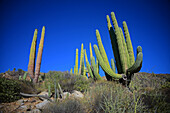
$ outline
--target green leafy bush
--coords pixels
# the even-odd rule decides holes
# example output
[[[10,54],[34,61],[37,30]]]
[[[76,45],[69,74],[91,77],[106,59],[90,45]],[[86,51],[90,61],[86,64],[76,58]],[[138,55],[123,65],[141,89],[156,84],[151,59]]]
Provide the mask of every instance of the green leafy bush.
[[[21,98],[20,95],[21,86],[18,81],[10,79],[2,78],[0,76],[0,103],[3,102],[1,103],[6,102],[11,102],[17,100]]]

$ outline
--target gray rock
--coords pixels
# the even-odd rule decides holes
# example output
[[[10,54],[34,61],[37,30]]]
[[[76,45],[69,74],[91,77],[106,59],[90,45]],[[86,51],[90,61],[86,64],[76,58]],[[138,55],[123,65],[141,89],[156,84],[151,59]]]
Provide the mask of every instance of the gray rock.
[[[40,93],[37,95],[42,95],[48,97],[49,97],[48,94],[48,92],[44,91]],[[47,100],[45,98],[39,97],[41,100]],[[50,94],[50,96],[51,96],[51,95]]]
[[[46,105],[50,103],[48,100],[44,100],[44,101],[36,105],[36,108],[39,109],[43,109],[45,106]]]
[[[62,98],[65,99],[70,97],[72,95],[68,92],[64,92],[62,95]]]
[[[21,105],[25,104],[24,103],[24,101],[25,100],[22,99],[18,100],[16,104]]]
[[[85,96],[79,91],[74,90],[72,94],[71,95],[72,97],[77,98],[83,98]]]
[[[22,105],[24,106],[21,106],[17,109],[27,110],[28,109],[26,105]]]

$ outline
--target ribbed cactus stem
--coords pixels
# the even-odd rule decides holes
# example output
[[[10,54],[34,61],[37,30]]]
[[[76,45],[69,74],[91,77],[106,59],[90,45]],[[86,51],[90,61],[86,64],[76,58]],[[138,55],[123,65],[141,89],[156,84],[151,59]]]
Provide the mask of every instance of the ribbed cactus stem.
[[[33,78],[34,78],[34,74],[35,62],[35,60],[36,49],[37,35],[38,31],[39,30],[35,29],[33,38],[31,46],[29,59],[28,70],[29,75]]]
[[[114,79],[116,80],[119,79],[123,78],[125,75],[118,74],[114,73],[112,69],[106,65],[101,55],[97,46],[97,45],[92,46],[94,47],[95,53],[100,65],[104,72],[105,72]]]
[[[94,56],[93,55],[91,43],[89,43],[90,54],[90,58]]]
[[[101,76],[99,74],[97,68],[95,64],[95,58],[93,56],[91,59],[93,69],[94,75],[97,81],[98,80],[103,80]]]
[[[120,28],[119,27],[122,39],[123,46],[124,50],[125,62],[125,70],[127,70],[129,66],[129,56],[126,44],[125,40],[122,29]]]
[[[120,62],[120,58],[119,54],[117,41],[115,32],[114,31],[110,21],[109,15],[106,16],[107,20],[107,23],[110,36],[112,47],[115,59],[115,62],[117,67],[118,73],[121,73],[122,71],[121,63]]]
[[[81,55],[82,53],[81,60],[81,68],[79,69],[81,69],[79,74],[82,75],[84,75],[84,67],[85,69],[84,60],[84,50],[82,50]]]
[[[98,30],[96,30],[96,35],[99,48],[100,51],[104,62],[105,62],[108,67],[110,67],[108,59],[103,45],[101,39],[100,35]]]
[[[72,69],[71,67],[70,72],[71,76],[73,74]]]
[[[111,66],[114,73],[116,73],[115,62],[114,64],[114,59],[111,59]]]
[[[91,67],[88,60],[86,51],[85,49],[85,54],[86,66],[89,74],[92,79],[94,78],[91,68]]]
[[[130,36],[127,25],[125,21],[123,21],[123,27],[126,40],[127,49],[129,54],[129,67],[131,67],[133,65],[135,61],[133,49],[131,41]]]
[[[39,82],[38,81],[38,79],[40,74],[40,70],[42,58],[43,49],[44,43],[45,30],[45,26],[43,26],[42,30],[40,43],[39,46],[37,59],[36,64],[35,75],[35,77],[33,81],[35,83]]]
[[[99,72],[99,63],[96,57],[96,67],[98,74]]]
[[[84,53],[83,51],[84,51],[83,47],[83,43],[82,42],[81,46],[80,59],[80,63],[79,74],[81,74],[81,69],[82,61]]]
[[[139,72],[142,66],[143,58],[142,48],[143,47],[139,46],[137,48],[137,57],[135,62],[127,71],[128,75],[130,72],[130,74],[134,73]]]
[[[122,72],[120,73],[125,73],[126,71],[125,66],[126,68],[125,63],[125,59],[124,50],[123,46],[122,39],[119,27],[115,16],[114,12],[111,12],[111,16],[114,27],[117,40],[119,54],[120,56],[120,61],[122,69]]]
[[[75,75],[78,75],[78,49],[76,49],[76,54],[75,67]]]

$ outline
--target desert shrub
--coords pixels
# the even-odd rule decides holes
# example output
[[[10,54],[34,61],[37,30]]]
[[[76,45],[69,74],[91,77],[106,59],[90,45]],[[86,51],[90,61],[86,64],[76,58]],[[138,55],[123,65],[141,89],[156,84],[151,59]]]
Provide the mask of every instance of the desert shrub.
[[[20,95],[21,86],[19,82],[15,80],[3,78],[0,77],[0,103],[3,102],[11,102],[17,100],[21,98]]]
[[[87,104],[89,108],[89,112],[94,113],[99,112],[104,113],[102,112],[109,113],[119,113],[130,112],[128,113],[135,112],[143,112],[145,107],[144,105],[143,107],[143,103],[140,96],[139,97],[138,93],[133,93],[128,90],[129,89],[125,87],[120,84],[115,83],[113,82],[109,82],[102,81],[100,82],[95,83],[93,87],[85,93],[85,100],[87,100]],[[138,100],[137,102],[137,98],[138,96]]]
[[[61,102],[58,102],[47,105],[43,111],[43,113],[86,113],[86,110],[83,103],[82,104],[81,100],[77,99],[67,99]]]
[[[170,82],[164,82],[166,83],[161,86],[163,88],[170,88]]]
[[[81,79],[77,79],[75,83],[74,84],[74,89],[82,92],[86,91],[89,87],[91,81],[86,80],[85,78],[79,77],[77,77]]]
[[[162,113],[168,113],[170,110],[170,103],[166,101],[166,95],[162,94],[164,93],[159,90],[152,90],[154,91],[146,92],[146,93],[142,95],[144,104],[146,105],[146,108],[145,112],[149,112]]]
[[[145,88],[149,88],[147,87],[154,89],[158,89],[162,87],[162,85],[163,85],[167,82],[168,78],[164,76],[159,76],[153,73],[151,74],[140,73],[136,73],[132,80],[134,83],[135,81],[135,87],[138,88],[142,89]]]
[[[51,91],[54,92],[54,86],[56,82],[56,84],[59,83],[63,91],[72,92],[70,91],[77,90],[82,92],[88,89],[89,87],[90,81],[86,80],[83,76],[79,75],[71,75],[70,73],[66,72],[59,72],[55,71],[51,71],[47,73],[45,79],[45,87],[47,90],[49,83],[51,87]]]
[[[139,73],[132,79],[129,89],[130,87],[130,90],[137,93],[139,95],[136,98],[140,97],[142,101],[145,106],[145,108],[144,112],[166,112],[164,113],[168,112],[169,109],[170,111],[170,107],[167,106],[170,106],[169,102],[167,102],[168,98],[167,99],[168,95],[165,93],[168,91],[166,91],[169,86],[168,80],[169,78],[163,75],[158,75],[153,73],[151,74]]]

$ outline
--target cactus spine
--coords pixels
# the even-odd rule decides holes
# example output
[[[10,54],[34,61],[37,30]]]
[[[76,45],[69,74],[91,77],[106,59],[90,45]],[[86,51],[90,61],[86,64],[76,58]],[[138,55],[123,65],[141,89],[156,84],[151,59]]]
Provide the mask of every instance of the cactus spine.
[[[142,66],[143,56],[142,50],[141,46],[138,46],[137,51],[137,56],[136,61],[135,61],[133,49],[129,33],[127,25],[125,21],[123,22],[123,26],[125,37],[125,39],[122,30],[118,25],[114,12],[111,12],[111,18],[113,23],[114,29],[113,28],[111,24],[109,16],[107,14],[107,23],[111,41],[112,46],[117,68],[118,74],[115,73],[115,64],[113,59],[112,58],[111,63],[112,69],[111,69],[102,43],[100,35],[98,30],[96,30],[96,35],[98,43],[98,47],[95,45],[93,46],[98,60],[101,67],[104,71],[106,73],[106,78],[108,78],[107,76],[111,76],[114,79],[120,79],[126,77],[128,78],[126,79],[131,79],[133,73],[138,72],[139,72]],[[126,37],[126,42],[125,40]],[[99,47],[99,50],[98,48]]]

